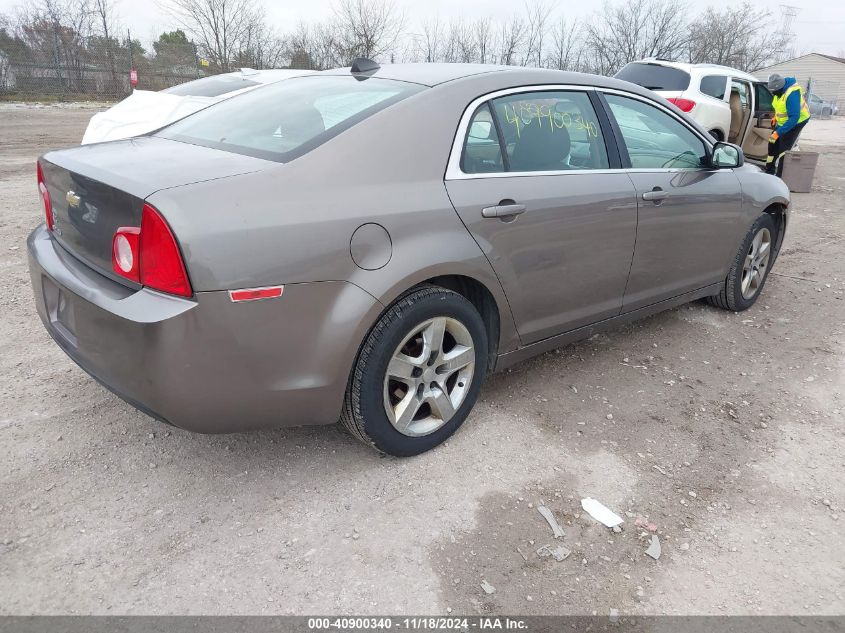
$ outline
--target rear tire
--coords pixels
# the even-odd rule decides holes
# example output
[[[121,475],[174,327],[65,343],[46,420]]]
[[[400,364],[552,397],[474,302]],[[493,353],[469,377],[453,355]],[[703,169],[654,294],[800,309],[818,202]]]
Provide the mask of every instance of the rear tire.
[[[718,141],[725,141],[724,136],[721,131],[717,130],[718,129],[714,129],[709,131],[709,134]]]
[[[744,238],[719,294],[707,298],[708,303],[726,310],[741,311],[748,309],[754,304],[761,293],[775,258],[774,250],[777,236],[775,222],[770,214],[763,213],[755,222]]]
[[[364,341],[350,379],[341,416],[341,424],[356,438],[381,452],[396,456],[412,456],[430,450],[444,441],[460,427],[475,404],[487,367],[488,341],[483,320],[473,304],[461,295],[441,287],[429,286],[412,291],[393,304],[382,316]]]

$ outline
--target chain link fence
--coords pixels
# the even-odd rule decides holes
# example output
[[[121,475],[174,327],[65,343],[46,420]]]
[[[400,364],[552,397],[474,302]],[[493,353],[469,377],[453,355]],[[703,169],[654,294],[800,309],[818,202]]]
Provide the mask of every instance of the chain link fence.
[[[803,83],[806,90],[806,99],[812,115],[819,118],[828,118],[841,114],[840,109],[842,106],[842,87],[839,82],[827,80],[821,80],[810,77]]]
[[[130,94],[133,88],[148,90],[159,90],[217,72],[215,68],[200,56],[195,45],[189,41],[155,42],[153,50],[147,50],[127,32],[125,38],[80,37],[68,29],[54,27],[42,29],[26,29],[20,37],[0,39],[0,99],[13,100],[88,100],[109,101],[122,99]]]

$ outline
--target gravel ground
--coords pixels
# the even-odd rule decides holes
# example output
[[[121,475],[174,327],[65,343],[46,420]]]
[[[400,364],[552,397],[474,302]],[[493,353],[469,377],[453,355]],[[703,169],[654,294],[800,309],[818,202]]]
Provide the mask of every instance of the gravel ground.
[[[196,435],[163,426],[128,406],[92,381],[50,341],[35,313],[26,268],[25,237],[42,218],[35,187],[34,158],[49,148],[77,143],[93,110],[70,107],[4,108],[0,116],[0,614],[143,614],[434,613],[607,614],[612,609],[635,614],[844,614],[845,608],[843,389],[845,382],[845,147],[845,119],[810,123],[802,147],[822,151],[814,193],[794,196],[793,223],[782,254],[757,306],[741,315],[692,304],[529,361],[487,382],[477,408],[459,433],[443,447],[414,459],[381,458],[333,427],[221,436]],[[566,533],[561,542],[573,553],[563,562],[537,556],[536,549],[555,542],[537,507],[542,503],[552,510]],[[626,519],[617,535],[582,513],[580,498],[594,496]],[[653,527],[663,546],[659,561],[644,555]],[[490,595],[481,589],[482,580],[496,588]]]

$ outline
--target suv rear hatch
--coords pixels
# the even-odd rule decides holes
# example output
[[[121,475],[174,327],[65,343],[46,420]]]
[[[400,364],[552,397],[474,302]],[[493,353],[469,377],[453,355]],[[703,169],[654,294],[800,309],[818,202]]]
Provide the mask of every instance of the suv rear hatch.
[[[681,69],[652,62],[633,62],[628,64],[615,74],[615,78],[631,82],[651,90],[662,93],[682,93],[689,88],[691,78],[689,73]]]
[[[140,227],[143,201],[156,191],[265,169],[278,164],[266,160],[154,137],[142,137],[124,141],[85,146],[46,154],[39,160],[50,196],[54,221],[53,237],[69,252],[88,265],[109,277],[126,284],[131,283],[113,272],[111,261],[112,241],[116,230],[122,226]],[[166,218],[168,212],[160,210]]]

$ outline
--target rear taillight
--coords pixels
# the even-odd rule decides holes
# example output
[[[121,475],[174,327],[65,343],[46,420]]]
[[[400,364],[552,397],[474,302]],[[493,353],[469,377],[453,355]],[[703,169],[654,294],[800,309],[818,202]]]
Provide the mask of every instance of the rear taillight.
[[[140,256],[139,241],[141,228],[136,227],[119,227],[114,235],[112,249],[112,258],[113,270],[119,274],[137,283],[141,283],[140,274]]]
[[[683,98],[667,98],[667,101],[677,106],[681,111],[686,112],[690,112],[696,105],[695,101]]]
[[[148,287],[164,292],[181,296],[192,296],[192,291],[178,245],[172,232],[164,219],[152,206],[144,204],[140,227],[121,227],[115,233],[112,246],[112,259],[113,269],[117,274]]]
[[[46,185],[42,168],[39,161],[37,164],[37,176],[39,193],[43,203],[47,228],[52,231],[54,227],[54,220],[50,195]]]

